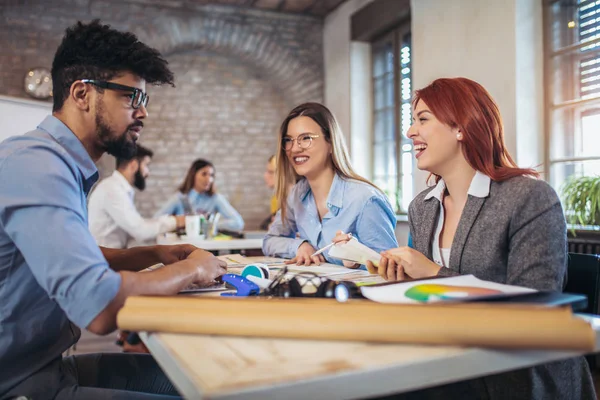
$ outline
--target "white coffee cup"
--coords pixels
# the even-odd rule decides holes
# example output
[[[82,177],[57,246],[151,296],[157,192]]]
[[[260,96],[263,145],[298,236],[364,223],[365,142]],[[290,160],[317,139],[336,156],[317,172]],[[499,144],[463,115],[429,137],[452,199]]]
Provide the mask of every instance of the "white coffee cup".
[[[185,217],[185,227],[186,235],[189,237],[198,237],[200,233],[200,216],[198,215],[190,215]]]

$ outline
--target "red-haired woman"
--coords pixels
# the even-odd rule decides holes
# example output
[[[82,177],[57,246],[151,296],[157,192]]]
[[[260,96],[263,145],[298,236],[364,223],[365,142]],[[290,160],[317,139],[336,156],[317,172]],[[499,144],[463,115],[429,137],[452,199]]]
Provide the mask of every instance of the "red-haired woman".
[[[466,78],[438,79],[417,92],[413,104],[413,124],[408,133],[414,144],[418,167],[431,173],[437,184],[425,190],[412,201],[409,208],[409,223],[413,246],[383,251],[378,272],[388,280],[472,274],[481,279],[551,291],[562,291],[566,277],[567,262],[566,223],[558,195],[546,182],[538,179],[535,170],[518,168],[505,147],[503,127],[498,107],[490,95],[480,84]],[[453,398],[452,393],[461,398],[572,399],[595,398],[589,371],[584,359],[582,357],[443,387],[444,398]]]

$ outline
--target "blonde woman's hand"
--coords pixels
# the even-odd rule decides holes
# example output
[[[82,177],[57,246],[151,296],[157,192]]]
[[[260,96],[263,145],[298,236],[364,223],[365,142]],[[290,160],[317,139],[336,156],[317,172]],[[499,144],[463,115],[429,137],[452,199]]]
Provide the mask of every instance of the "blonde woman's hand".
[[[318,265],[325,262],[324,256],[321,253],[315,256],[311,256],[317,251],[309,242],[303,242],[298,248],[296,255],[294,258],[285,262],[287,264],[292,264],[303,265],[308,266],[312,264]]]
[[[341,244],[346,243],[352,238],[352,234],[351,233],[345,234],[342,230],[338,230],[335,237],[333,238],[332,242],[337,244]],[[350,261],[342,260],[344,267],[349,268],[356,268],[360,266],[360,264]]]

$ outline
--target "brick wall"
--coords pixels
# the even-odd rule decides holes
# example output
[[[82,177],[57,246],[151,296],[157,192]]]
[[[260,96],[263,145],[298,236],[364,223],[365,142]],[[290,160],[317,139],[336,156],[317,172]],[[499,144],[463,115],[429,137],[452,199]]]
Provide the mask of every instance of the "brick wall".
[[[293,106],[305,101],[322,101],[323,85],[322,21],[311,17],[220,6],[193,6],[184,1],[156,0],[52,0],[5,0],[0,3],[0,94],[23,97],[22,80],[27,69],[36,66],[50,67],[54,53],[66,28],[77,20],[99,18],[116,28],[135,32],[142,41],[159,49],[168,60],[176,76],[176,88],[150,88],[149,118],[142,134],[141,143],[156,151],[146,191],[137,195],[136,202],[143,215],[151,215],[175,190],[193,160],[200,157],[211,160],[215,164],[217,189],[228,197],[244,218],[248,229],[254,229],[268,213],[269,192],[264,186],[262,176],[267,159],[276,149],[276,131],[283,117]],[[102,177],[112,172],[114,161],[109,157],[104,157],[99,163]]]

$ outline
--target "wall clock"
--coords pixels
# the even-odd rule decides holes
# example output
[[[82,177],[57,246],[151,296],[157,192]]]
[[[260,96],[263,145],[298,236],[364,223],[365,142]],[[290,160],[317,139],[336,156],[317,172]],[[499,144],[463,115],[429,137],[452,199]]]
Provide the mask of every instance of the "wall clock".
[[[52,80],[50,71],[46,68],[40,67],[29,69],[24,78],[24,89],[27,94],[37,99],[49,99],[52,95]]]

